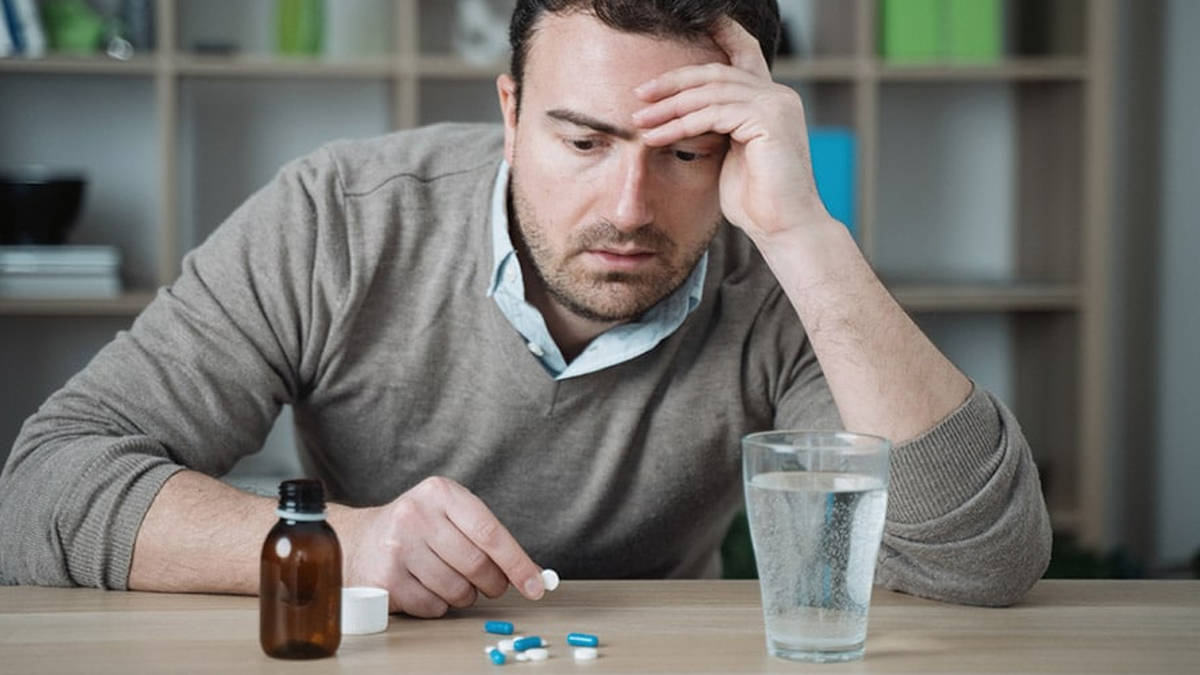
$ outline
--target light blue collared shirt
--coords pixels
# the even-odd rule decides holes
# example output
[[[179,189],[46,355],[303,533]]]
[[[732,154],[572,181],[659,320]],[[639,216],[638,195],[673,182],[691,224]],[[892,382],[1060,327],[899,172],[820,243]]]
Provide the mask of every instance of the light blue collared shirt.
[[[494,299],[504,315],[525,340],[530,351],[557,380],[588,374],[630,360],[651,350],[680,327],[686,318],[700,303],[707,268],[708,252],[704,254],[683,284],[670,295],[660,301],[641,316],[638,321],[621,324],[599,335],[568,365],[552,337],[540,312],[526,301],[522,271],[508,231],[507,194],[509,179],[509,165],[503,161],[494,186],[492,205],[492,224],[494,263],[491,284],[486,294]]]

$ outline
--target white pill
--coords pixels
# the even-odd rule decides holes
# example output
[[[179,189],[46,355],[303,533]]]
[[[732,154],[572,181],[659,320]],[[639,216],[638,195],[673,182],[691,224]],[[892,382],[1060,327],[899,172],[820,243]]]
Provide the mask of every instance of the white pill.
[[[497,646],[500,651],[506,654],[512,653],[514,650],[514,639],[503,639],[498,642]]]
[[[589,647],[579,647],[574,649],[573,655],[575,660],[594,660],[598,658],[599,654],[597,648]]]
[[[558,574],[555,570],[547,568],[547,569],[542,570],[541,575],[543,580],[544,586],[547,591],[554,591],[559,586],[560,578]]]
[[[527,650],[522,652],[517,652],[513,655],[516,661],[521,662],[529,661],[530,657]]]
[[[530,661],[546,661],[549,657],[549,651],[544,648],[533,648],[525,651],[524,653]]]

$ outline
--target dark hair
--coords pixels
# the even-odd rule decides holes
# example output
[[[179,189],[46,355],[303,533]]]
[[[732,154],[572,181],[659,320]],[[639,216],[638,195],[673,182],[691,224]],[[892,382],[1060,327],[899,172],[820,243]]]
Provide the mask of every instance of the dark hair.
[[[721,17],[727,15],[739,23],[758,40],[768,66],[773,63],[780,39],[780,16],[776,0],[517,0],[510,24],[509,39],[512,50],[510,73],[516,84],[518,101],[529,42],[541,17],[547,13],[588,12],[610,27],[623,32],[673,38],[694,38],[707,34]]]

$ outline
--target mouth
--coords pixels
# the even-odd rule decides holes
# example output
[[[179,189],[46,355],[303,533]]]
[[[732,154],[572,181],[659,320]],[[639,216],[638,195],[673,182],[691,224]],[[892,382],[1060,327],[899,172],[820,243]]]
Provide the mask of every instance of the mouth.
[[[597,248],[587,250],[588,256],[601,264],[604,268],[615,270],[631,270],[639,268],[653,261],[657,255],[656,251],[643,248]]]

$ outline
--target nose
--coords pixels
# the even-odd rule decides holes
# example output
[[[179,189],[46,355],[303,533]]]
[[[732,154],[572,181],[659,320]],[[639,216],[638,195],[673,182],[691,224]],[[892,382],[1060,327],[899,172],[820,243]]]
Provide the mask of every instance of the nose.
[[[649,201],[649,173],[647,169],[647,160],[645,152],[628,152],[619,163],[615,198],[611,207],[610,220],[614,226],[623,231],[633,231],[648,224],[653,220]]]

